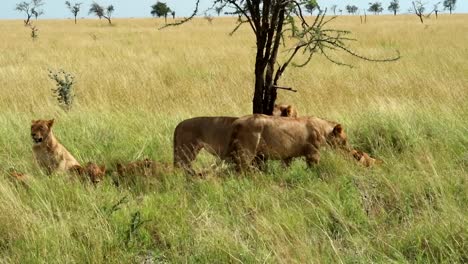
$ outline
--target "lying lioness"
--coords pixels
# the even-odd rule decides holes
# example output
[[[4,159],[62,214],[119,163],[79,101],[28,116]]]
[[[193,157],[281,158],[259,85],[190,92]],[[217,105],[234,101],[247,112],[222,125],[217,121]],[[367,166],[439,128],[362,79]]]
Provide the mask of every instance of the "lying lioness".
[[[30,176],[24,173],[19,172],[14,169],[9,169],[8,172],[10,180],[11,180],[15,183],[17,183],[22,184],[22,185],[27,187],[28,185],[27,183]]]
[[[99,183],[104,179],[106,171],[106,169],[105,165],[99,166],[97,164],[90,162],[88,162],[85,168],[79,165],[76,165],[70,168],[69,171],[78,175],[81,181],[85,182],[89,181],[95,185]]]
[[[352,154],[355,160],[356,160],[362,165],[366,167],[370,167],[374,165],[383,163],[383,161],[381,160],[370,157],[367,153],[357,150],[351,150],[351,156]]]
[[[263,156],[267,159],[274,159],[281,160],[288,164],[294,157],[305,157],[307,164],[310,166],[319,162],[320,158],[319,148],[325,142],[332,146],[348,149],[347,137],[341,125],[336,123],[313,117],[291,118],[277,117],[262,115],[250,115],[238,119],[233,124],[233,130],[231,137],[228,153],[236,164],[238,170],[242,170],[248,168],[257,156]]]
[[[169,173],[171,169],[169,165],[159,162],[148,159],[146,159],[139,161],[135,161],[127,164],[117,163],[117,173],[122,177],[128,176],[128,175],[149,177],[160,176],[163,174]]]
[[[31,135],[33,142],[33,147],[32,147],[35,158],[39,165],[49,174],[56,172],[65,172],[74,166],[80,165],[74,157],[66,150],[64,146],[60,144],[53,134],[52,129],[54,122],[53,118],[52,120],[40,120],[32,121],[31,130]]]
[[[273,116],[296,117],[298,116],[296,108],[294,106],[285,104],[276,104],[274,105]]]

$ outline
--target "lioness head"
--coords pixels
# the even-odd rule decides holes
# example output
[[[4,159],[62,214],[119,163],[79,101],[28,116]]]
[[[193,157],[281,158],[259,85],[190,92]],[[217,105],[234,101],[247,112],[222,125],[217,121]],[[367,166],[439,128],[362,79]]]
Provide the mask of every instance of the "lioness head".
[[[345,149],[349,149],[349,147],[346,133],[345,133],[343,128],[340,124],[336,124],[338,125],[335,125],[332,132],[328,134],[326,139],[328,144],[332,146],[333,147],[337,147]]]
[[[297,110],[291,105],[287,105],[283,104],[279,105],[276,104],[274,105],[273,116],[293,117],[297,117]]]
[[[47,138],[51,132],[52,127],[54,123],[54,119],[50,120],[38,120],[32,121],[31,130],[31,136],[34,143],[35,144],[40,144],[47,139]]]
[[[86,167],[86,171],[90,179],[93,184],[97,184],[103,180],[106,172],[106,168],[105,165],[101,166],[98,166],[97,164],[89,162]]]

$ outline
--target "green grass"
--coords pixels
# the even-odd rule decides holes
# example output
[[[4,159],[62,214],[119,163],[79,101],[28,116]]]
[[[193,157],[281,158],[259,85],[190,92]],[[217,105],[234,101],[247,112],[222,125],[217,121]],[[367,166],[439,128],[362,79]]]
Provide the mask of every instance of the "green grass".
[[[403,60],[390,64],[371,64],[347,58],[357,66],[352,70],[327,63],[319,57],[305,68],[288,70],[283,82],[300,90],[298,94],[280,93],[280,101],[296,104],[300,115],[316,115],[341,122],[345,127],[352,145],[384,160],[384,164],[366,169],[349,158],[325,148],[319,166],[308,170],[302,160],[295,161],[290,169],[284,169],[277,161],[269,164],[267,173],[237,174],[225,167],[209,174],[205,179],[191,178],[176,172],[157,179],[137,179],[136,183],[115,187],[109,177],[98,187],[84,185],[63,175],[45,176],[33,163],[29,126],[32,119],[55,118],[54,133],[81,163],[92,161],[106,165],[112,171],[117,161],[131,161],[147,157],[164,162],[172,162],[172,132],[178,122],[186,118],[203,115],[241,115],[250,113],[254,43],[247,27],[233,37],[226,36],[234,21],[227,19],[215,19],[211,27],[204,19],[174,30],[155,31],[154,20],[116,20],[113,28],[94,20],[80,20],[76,27],[69,21],[38,21],[39,39],[33,43],[20,21],[4,21],[0,27],[7,41],[0,45],[0,88],[0,263],[141,263],[146,256],[160,263],[468,263],[468,257],[468,81],[467,16],[459,15],[428,21],[428,27],[420,26],[416,17],[371,17],[367,25],[360,25],[357,17],[339,17],[337,26],[352,29],[361,41],[355,46],[367,54],[380,55],[394,48],[401,50]],[[47,79],[47,68],[63,68],[76,76],[76,104],[69,113],[63,112],[52,97],[53,82]],[[32,175],[28,188],[10,181],[6,172],[10,167]],[[197,167],[209,167],[213,159],[204,154],[198,162]]]

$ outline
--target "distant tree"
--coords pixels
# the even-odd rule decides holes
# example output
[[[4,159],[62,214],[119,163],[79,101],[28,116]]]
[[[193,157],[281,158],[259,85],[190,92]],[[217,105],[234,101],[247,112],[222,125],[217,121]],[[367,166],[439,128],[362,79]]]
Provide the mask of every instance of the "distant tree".
[[[204,19],[206,19],[211,25],[214,18],[212,16],[207,13],[206,13],[204,17]]]
[[[400,0],[392,0],[389,6],[388,5],[388,9],[389,11],[394,13],[394,15],[395,17],[400,8],[399,1]]]
[[[176,13],[175,11],[172,11],[171,14],[173,18],[174,19],[175,19]]]
[[[455,10],[456,6],[456,0],[444,0],[443,5],[445,10],[449,10],[450,14],[452,14],[452,11]]]
[[[44,14],[44,11],[40,9],[34,9],[33,8],[32,13],[35,18],[35,20],[37,20],[39,16]]]
[[[112,24],[111,19],[112,13],[113,13],[115,9],[114,9],[113,5],[108,5],[110,6],[106,7],[100,5],[95,2],[93,2],[89,11],[89,14],[94,14],[100,18],[100,19],[103,17],[108,20],[109,24]]]
[[[343,14],[343,10],[341,9],[338,10],[340,14],[341,16]]]
[[[423,22],[424,24],[423,15],[423,14],[426,8],[424,3],[420,2],[422,1],[420,0],[416,1],[413,1],[412,3],[414,12],[419,18],[422,24]]]
[[[332,14],[336,15],[337,5],[332,5],[330,8],[330,10],[334,13]]]
[[[165,23],[167,23],[167,16],[171,11],[171,10],[167,5],[166,3],[160,2],[158,1],[157,3],[151,6],[152,7],[151,14],[154,16],[160,17],[164,17],[165,19]]]
[[[319,9],[319,6],[316,0],[306,0],[306,3],[304,7],[305,7],[306,11],[310,13],[311,14],[317,9]]]
[[[72,4],[68,1],[66,1],[65,4],[70,11],[74,16],[75,25],[77,22],[77,16],[80,10],[82,3],[76,3]]]
[[[43,0],[33,0],[29,2],[24,1],[17,4],[15,10],[26,13],[27,18],[24,20],[24,24],[28,25],[30,24],[30,20],[33,16],[36,18],[44,13],[43,11],[39,9],[44,3]]]
[[[221,7],[215,7],[215,12],[216,12],[219,17],[222,12],[223,8]]]
[[[382,3],[380,2],[375,2],[373,3],[369,3],[369,7],[368,10],[369,12],[373,12],[376,15],[382,12],[383,10]]]
[[[30,24],[29,26],[31,30],[31,37],[34,42],[38,37],[38,32],[39,30],[34,25]]]
[[[434,12],[436,16],[436,19],[438,19],[438,13],[440,12],[439,7],[440,2],[435,4],[434,5],[433,13]]]
[[[348,5],[347,4],[346,9],[349,14],[354,14],[358,11],[358,7],[354,5]]]

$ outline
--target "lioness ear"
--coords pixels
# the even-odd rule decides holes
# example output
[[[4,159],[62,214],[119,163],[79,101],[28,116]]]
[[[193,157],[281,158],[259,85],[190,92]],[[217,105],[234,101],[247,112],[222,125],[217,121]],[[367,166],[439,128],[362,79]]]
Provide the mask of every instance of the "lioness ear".
[[[54,119],[50,119],[52,120],[47,121],[47,124],[50,129],[52,127],[54,123]]]
[[[333,132],[336,136],[337,135],[342,133],[343,131],[343,126],[342,128],[341,124],[338,124],[334,127]]]
[[[293,107],[290,105],[288,105],[287,108],[287,116],[290,117],[292,115]]]
[[[38,120],[33,120],[32,119],[31,124],[33,124],[37,123]]]
[[[104,165],[100,166],[100,169],[104,174],[106,170],[106,167],[107,166]]]

